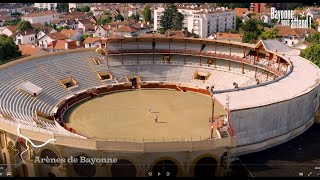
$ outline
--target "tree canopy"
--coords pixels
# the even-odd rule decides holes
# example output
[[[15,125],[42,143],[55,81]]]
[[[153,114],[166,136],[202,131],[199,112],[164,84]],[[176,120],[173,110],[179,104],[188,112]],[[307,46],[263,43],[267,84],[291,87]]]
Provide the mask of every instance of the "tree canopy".
[[[119,21],[124,21],[124,19],[122,15],[120,14],[118,14],[115,18],[116,21],[121,20]]]
[[[265,40],[266,39],[276,39],[280,37],[277,35],[278,30],[274,28],[270,29],[272,30],[262,32],[261,37],[261,39]]]
[[[258,38],[261,34],[263,31],[263,27],[262,22],[263,21],[254,19],[250,19],[242,23],[242,24],[240,28],[243,33],[243,42],[247,43],[249,42],[253,42],[258,39]]]
[[[111,22],[112,18],[113,17],[108,16],[107,17],[100,19],[97,21],[97,24],[102,25],[104,25]]]
[[[163,15],[161,17],[160,24],[162,27],[164,31],[171,30],[181,30],[183,26],[183,22],[184,16],[179,12],[178,12],[177,8],[174,4],[170,3],[166,5]]]
[[[33,29],[33,28],[30,22],[28,21],[22,20],[18,22],[17,25],[17,29],[20,30],[26,30]]]
[[[19,51],[19,47],[14,43],[13,39],[5,35],[0,35],[0,63],[2,63],[8,60],[22,56],[21,55],[21,51]]]
[[[149,5],[147,5],[144,7],[143,16],[144,20],[147,22],[151,22],[151,10]]]
[[[300,55],[305,58],[309,60],[315,64],[319,67],[320,67],[320,44],[314,43],[313,44],[309,46],[304,50],[302,51]]]
[[[85,7],[81,8],[81,11],[84,12],[89,12],[90,11],[90,7],[88,6],[83,6]]]
[[[67,3],[57,3],[57,11],[60,12],[68,12],[69,8],[69,4]]]
[[[86,38],[90,37],[93,37],[93,35],[91,34],[84,34],[82,38],[83,40],[83,42]]]
[[[314,43],[319,43],[320,41],[320,33],[318,32],[314,33],[316,34],[310,34],[307,38],[307,42]]]
[[[136,14],[133,14],[128,18],[134,20],[137,22],[140,20],[140,16],[137,12]]]

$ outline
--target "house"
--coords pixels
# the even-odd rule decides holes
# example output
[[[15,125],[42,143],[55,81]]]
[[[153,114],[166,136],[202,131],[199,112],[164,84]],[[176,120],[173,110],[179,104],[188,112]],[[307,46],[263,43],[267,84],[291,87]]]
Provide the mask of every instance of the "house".
[[[270,24],[271,22],[271,8],[265,8],[262,12],[260,18],[263,22],[263,23]]]
[[[16,31],[16,26],[5,26],[3,30],[2,29],[1,34],[7,35],[9,37],[15,36],[17,29]]]
[[[78,20],[77,29],[82,29],[84,31],[95,31],[95,26],[91,23],[89,19],[85,19],[83,20]]]
[[[35,12],[26,14],[20,18],[23,20],[28,21],[32,24],[33,23],[39,23],[44,24],[46,23],[51,24],[52,21],[58,19],[59,19],[59,13],[55,11],[53,11],[47,10],[49,11]]]
[[[64,40],[69,38],[60,32],[57,32],[55,33],[48,34],[42,37],[38,40],[38,45],[41,47],[47,48],[48,44],[50,44],[52,41],[57,40]]]
[[[48,44],[47,48],[45,49],[51,52],[53,52],[65,50],[72,49],[76,49],[81,47],[80,42],[81,41],[77,41],[67,39],[63,40],[54,40]]]
[[[306,41],[306,38],[311,34],[317,33],[315,32],[317,31],[311,28],[293,28],[286,26],[275,26],[275,27],[278,31],[277,33],[280,38],[280,41],[287,45],[287,46],[291,47],[298,43]]]
[[[61,19],[56,19],[58,20],[53,20],[51,23],[51,25],[55,25],[57,28],[69,26],[68,25],[66,21],[67,20]]]
[[[4,11],[12,13],[21,13],[22,8],[26,7],[23,4],[19,3],[3,3],[1,7],[1,10]]]
[[[122,26],[119,28],[114,30],[113,33],[120,36],[127,37],[133,37],[138,36],[139,32],[138,34],[139,31],[136,29],[130,26]]]
[[[93,32],[93,37],[105,37],[109,36],[110,32],[111,33],[109,28],[108,25],[105,25],[103,26],[100,25],[98,26],[97,27],[94,33]]]
[[[87,19],[88,17],[88,15],[86,13],[82,12],[73,12],[69,13],[65,13],[60,15],[59,18],[61,19],[70,20],[74,20],[76,21],[82,19]]]
[[[217,32],[218,33],[213,33],[211,37],[208,38],[212,39],[219,40],[229,41],[242,42],[243,36],[239,34],[233,33]]]
[[[101,47],[102,42],[101,38],[97,37],[89,37],[85,39],[83,43],[84,43],[84,47],[86,48],[97,47]]]
[[[40,39],[44,36],[48,34],[55,33],[57,32],[54,28],[48,27],[44,28],[43,28],[38,31],[36,35],[38,41]]]
[[[63,29],[60,33],[64,34],[68,39],[72,40],[81,41],[83,37],[83,32],[80,30],[79,30]]]
[[[36,38],[36,34],[35,30],[31,29],[32,30],[22,30],[17,32],[15,36],[15,43],[16,45],[31,44],[35,44]]]

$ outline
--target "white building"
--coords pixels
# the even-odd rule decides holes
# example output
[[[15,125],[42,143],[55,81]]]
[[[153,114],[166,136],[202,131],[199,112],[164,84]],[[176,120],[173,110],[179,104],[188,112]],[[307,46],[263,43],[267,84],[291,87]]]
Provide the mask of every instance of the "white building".
[[[34,7],[41,9],[43,9],[52,10],[52,11],[57,9],[57,3],[34,3]]]
[[[85,48],[97,47],[101,47],[101,38],[97,37],[89,37],[85,39],[83,43],[84,43]]]
[[[46,23],[51,24],[52,21],[55,20],[59,19],[59,13],[58,13],[54,11],[44,11],[40,12],[37,12],[29,13],[23,16],[22,15],[22,20],[28,21],[32,24],[37,23],[45,24]]]
[[[196,34],[201,38],[205,38],[209,36],[215,32],[226,32],[230,30],[235,29],[236,25],[236,12],[233,10],[229,10],[226,8],[218,8],[210,10],[206,9],[185,7],[178,7],[178,11],[184,15],[183,26],[188,29],[188,31],[192,32]],[[164,7],[159,7],[154,10],[154,30],[156,31],[161,28],[160,21],[161,16],[162,16],[164,11]]]
[[[105,37],[109,35],[110,33],[110,28],[109,30],[108,25],[103,26],[99,25],[101,26],[97,26],[96,30],[93,34],[93,37]]]
[[[36,34],[34,30],[23,30],[21,31],[16,33],[15,40],[15,44],[18,45],[30,44],[34,44],[36,40]]]

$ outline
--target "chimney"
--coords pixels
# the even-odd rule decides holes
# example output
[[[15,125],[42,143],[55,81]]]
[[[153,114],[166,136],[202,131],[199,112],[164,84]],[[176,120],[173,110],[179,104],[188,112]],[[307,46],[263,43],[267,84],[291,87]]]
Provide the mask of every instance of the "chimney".
[[[68,43],[69,42],[65,41],[65,49],[68,49]]]
[[[27,34],[26,31],[24,31],[25,35]]]
[[[80,41],[76,41],[77,48],[78,47],[80,47]]]
[[[71,34],[70,31],[68,35],[69,37],[70,38],[71,38]]]

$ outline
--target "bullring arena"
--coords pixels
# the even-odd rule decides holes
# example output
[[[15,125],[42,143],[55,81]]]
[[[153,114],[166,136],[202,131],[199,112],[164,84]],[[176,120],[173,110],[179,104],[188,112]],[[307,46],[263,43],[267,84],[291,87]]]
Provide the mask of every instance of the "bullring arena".
[[[7,164],[6,170],[17,176],[148,176],[151,171],[155,177],[160,173],[162,177],[169,171],[171,176],[223,176],[232,166],[231,160],[236,156],[263,150],[290,140],[307,130],[314,122],[319,106],[319,69],[309,61],[300,57],[299,53],[274,40],[262,40],[255,44],[251,44],[195,38],[177,38],[162,36],[151,36],[130,38],[112,37],[102,40],[102,47],[86,49],[69,50],[20,59],[0,66],[0,104],[1,152],[0,159],[2,164]],[[34,162],[35,157],[50,158],[108,157],[117,158],[117,162],[108,164],[90,164],[68,163],[38,164]],[[54,138],[43,147],[36,147],[21,137],[22,135],[30,139],[37,146]]]

